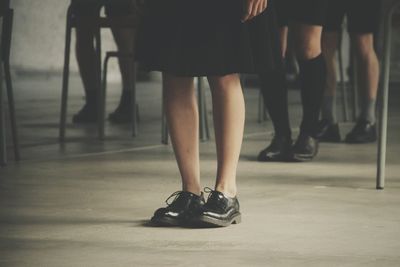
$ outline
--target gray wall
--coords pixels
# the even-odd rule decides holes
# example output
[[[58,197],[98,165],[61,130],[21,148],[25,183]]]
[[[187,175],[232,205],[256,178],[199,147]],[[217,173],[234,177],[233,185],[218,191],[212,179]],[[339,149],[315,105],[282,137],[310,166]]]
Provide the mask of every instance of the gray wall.
[[[13,39],[11,60],[13,68],[16,72],[40,72],[49,73],[61,71],[63,63],[66,11],[69,4],[69,0],[11,0],[11,4],[15,11]],[[108,30],[103,30],[103,50],[115,50],[115,46],[110,33]],[[71,67],[72,71],[77,71],[74,49],[71,55]],[[116,74],[116,64],[112,64],[111,72]],[[74,39],[72,43],[74,46]]]

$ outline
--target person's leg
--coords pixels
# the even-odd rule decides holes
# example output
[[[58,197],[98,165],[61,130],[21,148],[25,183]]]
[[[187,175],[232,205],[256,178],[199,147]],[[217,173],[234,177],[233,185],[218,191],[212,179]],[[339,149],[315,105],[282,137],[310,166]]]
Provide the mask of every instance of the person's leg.
[[[318,142],[316,136],[321,105],[323,98],[326,81],[326,66],[325,61],[322,55],[321,42],[322,26],[310,25],[296,22],[294,30],[296,45],[296,52],[299,63],[300,71],[300,77],[301,95],[303,110],[303,117],[300,129],[300,134],[293,150],[293,159],[297,161],[305,161],[313,159],[316,155],[318,151]]]
[[[239,77],[237,74],[233,74],[220,77],[210,77],[208,78],[212,93],[214,125],[217,151],[218,165],[215,189],[223,193],[227,196],[232,197],[236,196],[237,191],[236,182],[236,174],[241,148],[243,136],[245,116],[245,108],[244,99]]]
[[[358,75],[359,75],[360,84],[363,96],[363,103],[360,118],[374,124],[376,120],[375,115],[375,107],[378,89],[379,77],[379,62],[374,47],[374,41],[373,34],[354,34],[352,38],[354,45],[356,57],[358,61],[359,71]]]
[[[341,140],[339,126],[337,122],[336,113],[336,92],[337,84],[336,61],[336,54],[338,46],[339,38],[339,31],[330,31],[324,30],[322,37],[322,51],[326,64],[327,76],[324,95],[321,110],[321,119],[319,122],[316,135],[319,141],[326,142],[340,142]]]
[[[352,34],[352,40],[357,60],[359,81],[360,85],[360,89],[362,94],[361,111],[356,125],[350,133],[346,137],[346,142],[351,143],[361,143],[374,142],[376,139],[376,103],[379,79],[379,62],[374,47],[373,33],[369,34]]]
[[[346,143],[363,143],[374,142],[377,138],[375,120],[375,110],[378,87],[379,79],[379,62],[374,47],[374,34],[378,32],[380,24],[380,10],[382,3],[378,0],[367,0],[363,1],[357,0],[352,0],[348,2],[349,16],[348,30],[350,32],[358,67],[359,88],[362,96],[361,105],[361,113],[354,128],[346,137]],[[362,4],[363,8],[359,9]]]
[[[85,94],[86,103],[82,109],[73,117],[73,121],[78,123],[81,122],[94,122],[97,118],[97,109],[96,109],[98,86],[96,68],[96,59],[94,43],[94,26],[92,18],[97,13],[98,9],[94,4],[89,11],[84,13],[77,16],[76,36],[76,54],[80,75],[83,83]]]
[[[199,117],[195,92],[193,78],[189,77],[178,77],[174,75],[163,73],[164,106],[167,118],[168,126],[175,155],[181,176],[182,185],[182,189],[172,194],[167,200],[168,206],[164,208],[157,209],[152,217],[151,222],[157,225],[175,226],[180,225],[186,225],[191,219],[194,213],[201,210],[205,201],[200,186],[199,142]]]
[[[288,108],[288,92],[284,69],[281,67],[259,74],[259,77],[261,86],[261,90],[266,108],[270,115],[274,128],[275,134],[271,144],[260,152],[257,158],[258,161],[268,162],[271,161],[286,161],[289,159],[292,146],[292,142]]]
[[[134,80],[134,63],[132,59],[128,58],[118,58],[122,81],[122,93],[119,105],[115,111],[110,114],[109,118],[112,122],[119,123],[130,122],[132,113],[131,110],[132,106],[131,99],[131,87]],[[111,30],[119,52],[134,55],[135,37],[136,29],[132,28],[128,28],[112,27]],[[110,19],[114,18],[118,19],[118,18],[130,16],[133,20],[137,12],[136,7],[131,0],[115,0],[113,1],[106,1],[106,14]]]
[[[197,103],[194,86],[193,78],[179,77],[163,73],[164,93],[164,105],[171,139],[182,180],[182,190],[199,195],[201,191],[200,184],[199,149],[199,117]]]
[[[322,51],[326,62],[327,72],[327,76],[323,103],[322,108],[322,119],[327,121],[332,124],[337,122],[336,115],[336,92],[337,84],[336,61],[336,54],[338,46],[339,34],[338,32],[324,32],[322,36]]]
[[[218,160],[215,190],[211,190],[206,203],[197,215],[193,216],[193,223],[211,227],[227,226],[241,222],[240,206],[237,197],[236,175],[242,142],[245,116],[245,106],[244,99],[239,77],[236,73],[230,75],[214,77],[208,77],[209,83],[212,91],[214,126]]]

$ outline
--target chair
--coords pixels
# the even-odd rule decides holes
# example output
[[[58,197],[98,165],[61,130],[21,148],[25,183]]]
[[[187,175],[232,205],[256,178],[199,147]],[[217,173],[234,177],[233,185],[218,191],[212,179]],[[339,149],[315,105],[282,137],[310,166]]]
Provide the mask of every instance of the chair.
[[[99,13],[97,17],[92,18],[97,26],[95,33],[95,51],[97,59],[95,63],[97,67],[97,80],[98,88],[100,88],[98,96],[98,114],[100,114],[97,124],[98,130],[98,135],[100,139],[104,138],[104,95],[104,89],[100,89],[105,85],[101,78],[101,29],[114,27],[125,28],[136,28],[135,21],[131,16],[123,16],[116,18],[109,18],[101,17]],[[73,9],[70,4],[67,13],[65,45],[64,64],[62,88],[62,95],[60,119],[59,138],[60,142],[65,142],[67,107],[68,97],[69,73],[72,29],[77,27],[77,19],[73,11]],[[133,125],[136,125],[136,121],[133,120]],[[132,119],[136,120],[136,116]],[[132,89],[133,93],[134,89]],[[133,135],[135,135],[134,131]]]
[[[383,46],[382,73],[382,85],[383,89],[381,93],[382,98],[379,116],[380,118],[379,128],[378,149],[377,172],[376,189],[380,190],[384,189],[385,183],[386,152],[387,142],[387,134],[388,112],[389,89],[390,75],[391,56],[392,42],[392,25],[393,15],[396,10],[400,7],[400,1],[395,1],[385,10],[384,19],[384,34],[383,38],[384,42]]]
[[[6,142],[6,131],[3,92],[3,78],[4,76],[7,91],[9,111],[10,118],[15,160],[19,161],[20,157],[18,137],[17,128],[12,82],[10,68],[10,55],[12,34],[13,14],[13,9],[9,8],[9,1],[5,1],[0,6],[0,16],[2,21],[1,30],[1,49],[0,53],[1,58],[0,71],[0,165],[4,165],[7,163]]]

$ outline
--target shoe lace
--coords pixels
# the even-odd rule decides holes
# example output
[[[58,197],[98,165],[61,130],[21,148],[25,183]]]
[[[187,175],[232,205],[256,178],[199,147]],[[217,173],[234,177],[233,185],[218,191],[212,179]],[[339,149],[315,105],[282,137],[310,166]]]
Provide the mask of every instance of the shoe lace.
[[[171,206],[179,197],[183,192],[184,191],[177,191],[173,193],[166,199],[165,203],[169,206]],[[173,198],[173,199],[171,202],[170,200]]]
[[[216,195],[212,194],[217,191],[209,187],[205,187],[204,190],[204,192],[209,194],[207,198],[207,202],[214,196]]]

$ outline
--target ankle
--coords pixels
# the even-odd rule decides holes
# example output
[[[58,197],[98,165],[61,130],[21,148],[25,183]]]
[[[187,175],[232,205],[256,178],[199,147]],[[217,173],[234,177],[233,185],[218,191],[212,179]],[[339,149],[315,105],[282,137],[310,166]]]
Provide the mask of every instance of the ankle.
[[[182,190],[186,192],[187,192],[200,196],[202,191],[199,185],[197,187],[197,185],[195,186],[183,185],[183,189]]]
[[[236,185],[217,185],[215,188],[215,190],[224,194],[225,196],[233,198],[234,197],[237,195],[237,189]]]

